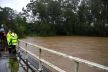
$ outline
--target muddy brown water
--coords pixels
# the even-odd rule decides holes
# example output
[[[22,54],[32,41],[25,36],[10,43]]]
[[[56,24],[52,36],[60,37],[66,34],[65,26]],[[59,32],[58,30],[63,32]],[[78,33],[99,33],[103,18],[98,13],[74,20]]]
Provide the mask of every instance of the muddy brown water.
[[[25,39],[23,39],[24,41],[39,45],[53,50],[67,54],[72,56],[79,57],[79,58],[91,61],[97,63],[107,66],[108,66],[108,37],[95,37],[79,36],[56,36],[52,37],[28,37]],[[67,59],[62,58],[64,57],[57,56],[53,54],[49,54],[48,52],[42,51],[43,53],[42,57],[46,60],[54,64],[54,65],[58,66],[62,69],[66,70],[68,72],[74,72],[75,66],[75,65],[74,61],[71,61]],[[108,71],[101,70],[96,68],[90,67],[87,65],[81,63],[79,68],[79,72],[106,72]],[[29,49],[31,52],[36,53],[38,54],[36,49],[38,48],[30,47],[29,48]],[[53,72],[58,72],[56,71],[55,71],[52,69]]]

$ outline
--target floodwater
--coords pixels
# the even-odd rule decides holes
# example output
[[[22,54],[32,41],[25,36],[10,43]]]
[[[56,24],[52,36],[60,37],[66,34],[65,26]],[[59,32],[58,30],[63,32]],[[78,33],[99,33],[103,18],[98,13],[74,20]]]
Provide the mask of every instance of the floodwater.
[[[28,42],[42,46],[47,48],[50,49],[60,52],[73,56],[93,62],[98,63],[103,65],[108,66],[108,37],[96,37],[80,36],[55,36],[53,37],[26,37],[28,38],[22,40],[26,40],[24,41]],[[70,60],[62,58],[63,57],[58,56],[58,57],[52,54],[48,54],[44,52],[43,53],[42,57],[46,60],[49,61],[57,66],[58,66],[62,69],[66,70],[68,72],[72,72],[75,66],[74,60],[72,63]],[[106,71],[102,70],[96,68],[90,67],[89,66],[84,64],[80,64],[79,69],[80,67],[79,72],[104,72]],[[37,48],[31,48],[31,49],[29,48],[31,52],[36,53],[35,50]],[[58,71],[54,71],[52,72],[56,72]]]

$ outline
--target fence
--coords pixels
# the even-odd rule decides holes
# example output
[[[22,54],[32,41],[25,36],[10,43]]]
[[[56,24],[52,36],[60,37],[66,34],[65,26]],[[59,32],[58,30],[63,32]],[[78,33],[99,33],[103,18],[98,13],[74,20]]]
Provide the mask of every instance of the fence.
[[[21,40],[19,40],[19,42],[18,47],[24,51],[28,54],[29,54],[34,57],[38,59],[39,61],[39,68],[37,70],[40,72],[43,70],[42,67],[42,65],[43,67],[42,62],[46,64],[59,72],[66,72],[66,71],[62,69],[47,61],[43,59],[42,59],[41,55],[41,51],[44,50],[51,53],[55,54],[59,56],[61,56],[75,62],[76,66],[75,64],[75,70],[73,71],[77,72],[81,72],[79,70],[79,66],[80,64],[84,64],[90,66],[91,67],[98,68],[105,71],[106,72],[108,72],[108,67],[103,65],[88,61],[89,60],[79,59],[81,58],[71,56],[63,53],[52,50],[44,47],[32,44]],[[28,45],[29,45],[33,46],[39,49],[39,56],[38,56],[35,54],[31,52],[26,49]],[[20,42],[23,42],[24,43],[26,48],[22,48],[24,47],[19,46]],[[27,57],[27,55],[25,56]],[[26,59],[27,59],[28,58],[26,58]]]

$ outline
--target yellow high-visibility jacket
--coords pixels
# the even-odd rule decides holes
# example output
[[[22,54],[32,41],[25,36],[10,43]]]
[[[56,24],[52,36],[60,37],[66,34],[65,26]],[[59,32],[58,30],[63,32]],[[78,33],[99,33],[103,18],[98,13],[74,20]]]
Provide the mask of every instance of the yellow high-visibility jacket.
[[[16,33],[12,33],[10,37],[10,40],[9,45],[17,45],[18,37]]]
[[[6,36],[8,45],[9,45],[11,36],[11,32],[8,32]]]

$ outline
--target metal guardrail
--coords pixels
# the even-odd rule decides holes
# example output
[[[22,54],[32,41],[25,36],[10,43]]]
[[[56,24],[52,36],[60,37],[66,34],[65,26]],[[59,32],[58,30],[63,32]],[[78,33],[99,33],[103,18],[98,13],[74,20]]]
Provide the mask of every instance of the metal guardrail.
[[[37,55],[32,53],[24,48],[23,48],[19,46],[19,47],[25,51],[29,54],[38,59],[39,59],[39,69],[37,70],[41,71],[42,69],[42,62],[48,65],[54,69],[60,72],[67,72],[65,70],[61,69],[58,67],[45,60],[41,58],[41,50],[44,50],[57,55],[60,56],[61,56],[75,62],[76,63],[75,68],[75,72],[80,72],[79,69],[79,64],[82,64],[80,63],[87,65],[91,67],[95,67],[105,71],[108,71],[108,67],[100,64],[96,63],[86,60],[76,57],[71,56],[63,53],[52,50],[41,46],[36,45],[26,42],[22,40],[19,40],[19,44],[21,42],[25,43],[26,48],[28,44],[29,45],[30,45],[35,47],[39,49],[39,56],[37,56]]]

